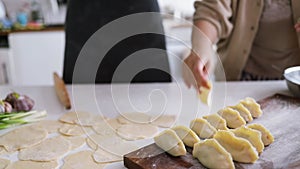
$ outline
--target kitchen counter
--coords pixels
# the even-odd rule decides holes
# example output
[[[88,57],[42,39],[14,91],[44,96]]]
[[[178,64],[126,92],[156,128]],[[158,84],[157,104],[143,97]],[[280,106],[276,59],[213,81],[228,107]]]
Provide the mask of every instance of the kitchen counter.
[[[256,101],[278,93],[290,95],[288,90],[284,81],[266,81],[264,82],[217,82],[213,84],[214,88],[213,92],[213,106],[210,108],[200,102],[195,91],[187,89],[185,85],[181,83],[164,83],[142,84],[132,84],[128,85],[124,84],[106,85],[68,85],[67,88],[71,97],[72,106],[72,110],[85,111],[104,115],[108,117],[116,117],[121,112],[150,112],[151,114],[164,113],[177,115],[178,119],[177,124],[185,125],[187,126],[192,119],[211,113],[214,113],[225,105],[233,105],[238,103],[240,99],[247,97],[253,97]],[[53,86],[37,86],[33,87],[29,86],[0,86],[1,98],[4,98],[9,92],[14,91],[27,95],[33,98],[36,103],[34,109],[41,110],[47,110],[48,114],[47,119],[56,119],[66,112],[67,112],[59,102]],[[106,168],[124,168],[122,161],[108,165]],[[6,130],[1,130],[0,135],[8,131]],[[148,140],[145,145],[152,143],[152,140]],[[16,157],[10,156],[12,161]]]
[[[31,29],[27,28],[16,30],[6,30],[8,31],[2,30],[0,32],[0,36],[6,36],[12,33],[16,33],[33,32],[38,32],[55,31],[64,31],[64,26],[63,24],[61,25],[45,25],[45,26],[41,28]]]

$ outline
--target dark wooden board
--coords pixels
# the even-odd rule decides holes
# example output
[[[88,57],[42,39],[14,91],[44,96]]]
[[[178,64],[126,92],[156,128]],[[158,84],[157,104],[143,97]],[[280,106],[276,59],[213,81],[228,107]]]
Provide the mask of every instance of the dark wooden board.
[[[258,169],[281,168],[300,168],[300,99],[296,99],[296,98],[279,94],[274,95],[258,101],[263,111],[263,116],[253,121],[253,123],[257,123],[262,124],[268,128],[275,137],[275,142],[265,148],[258,161],[253,164],[243,164],[235,162],[235,167],[243,169]],[[192,149],[187,147],[187,155],[179,157],[174,157],[164,152],[154,144],[152,144],[130,153],[124,156],[124,164],[126,168],[133,169],[200,169],[204,168],[197,159],[193,158],[191,153]]]

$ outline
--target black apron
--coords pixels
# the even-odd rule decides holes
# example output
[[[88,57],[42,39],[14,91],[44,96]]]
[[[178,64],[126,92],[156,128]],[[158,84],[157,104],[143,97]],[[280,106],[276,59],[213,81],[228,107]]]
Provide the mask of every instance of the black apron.
[[[63,78],[66,83],[77,83],[73,80],[73,70],[78,56],[84,44],[98,29],[110,22],[121,17],[132,14],[144,12],[159,12],[159,7],[156,0],[76,0],[70,0],[68,3],[68,7],[65,26],[66,36],[66,42],[64,63]],[[166,51],[165,38],[163,32],[162,22],[161,19],[158,21],[149,20],[149,22],[153,22],[161,32],[161,34],[155,34],[151,33],[141,34],[129,37],[121,41],[117,44],[106,54],[99,67],[96,75],[96,79],[87,83],[111,83],[114,72],[120,63],[128,56],[140,50],[152,48],[161,49]],[[148,56],[145,58],[149,59],[149,68],[153,64],[160,64],[165,66],[164,71],[156,69],[147,69],[140,72],[132,79],[127,79],[115,80],[112,82],[170,82],[171,80],[167,55],[166,52],[158,57]],[[133,26],[139,26],[138,22],[137,24]]]

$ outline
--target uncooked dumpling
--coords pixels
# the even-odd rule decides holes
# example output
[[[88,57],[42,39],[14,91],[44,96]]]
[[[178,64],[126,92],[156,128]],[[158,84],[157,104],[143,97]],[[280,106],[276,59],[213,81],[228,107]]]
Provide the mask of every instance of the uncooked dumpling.
[[[231,128],[237,128],[246,124],[246,121],[240,116],[239,112],[229,107],[225,107],[227,108],[221,109],[218,113],[219,115],[225,119],[228,127]]]
[[[216,114],[209,114],[211,115],[203,116],[203,119],[205,119],[214,127],[218,130],[218,129],[221,130],[225,130],[229,129],[227,127],[226,120],[221,117],[220,115]]]
[[[246,122],[250,122],[254,120],[253,119],[252,116],[250,112],[242,103],[238,103],[238,104],[234,106],[230,106],[230,108],[231,108],[238,111],[239,113],[243,118]]]
[[[184,155],[186,154],[186,150],[183,141],[177,136],[176,132],[170,129],[168,129],[162,132],[158,135],[154,137],[154,142],[155,140],[156,145],[173,156],[179,156]]]
[[[189,128],[188,128],[184,126],[175,126],[177,127],[173,127],[172,130],[174,130],[176,133],[186,146],[193,147],[195,143],[199,142],[200,140],[196,133]]]
[[[192,120],[190,124],[190,128],[201,138],[210,138],[215,134],[217,130],[206,120],[202,118],[199,118]]]
[[[231,131],[221,130],[220,130],[214,135],[214,139],[215,139],[231,154],[234,161],[246,163],[254,163],[259,157],[258,158],[258,153],[254,147],[253,147],[249,141],[243,138],[236,137]]]
[[[231,131],[235,134],[235,136],[243,138],[249,141],[256,149],[260,154],[263,151],[264,147],[264,145],[261,138],[261,133],[259,131],[243,126],[238,128],[237,128]]]
[[[262,135],[262,140],[265,146],[267,146],[271,144],[273,141],[274,143],[274,138],[270,131],[263,126],[264,125],[258,124],[251,124],[246,127],[248,127],[252,129],[260,131]]]
[[[240,103],[242,103],[250,112],[253,118],[254,117],[260,117],[262,114],[263,113],[260,106],[253,98],[248,97],[246,98],[245,99],[240,101]]]
[[[235,169],[234,164],[230,153],[225,150],[215,139],[207,139],[205,140],[195,144],[194,146],[193,153],[193,157],[197,158],[205,167],[210,168],[216,169],[218,168]]]

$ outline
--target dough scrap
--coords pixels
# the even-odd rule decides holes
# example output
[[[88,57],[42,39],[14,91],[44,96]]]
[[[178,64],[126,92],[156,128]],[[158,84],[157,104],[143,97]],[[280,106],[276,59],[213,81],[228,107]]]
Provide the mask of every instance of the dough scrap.
[[[248,127],[255,130],[260,131],[262,135],[261,136],[263,142],[265,146],[267,146],[274,142],[274,138],[270,131],[262,125],[260,124],[250,124],[246,127]]]
[[[9,165],[6,169],[54,169],[58,167],[58,165],[57,161],[45,162],[26,161],[17,161]]]
[[[250,122],[254,120],[253,119],[252,116],[250,112],[242,103],[238,103],[238,104],[234,106],[230,106],[230,108],[231,108],[239,112],[239,113],[243,118],[246,122]]]
[[[202,118],[197,118],[193,120],[192,120],[190,124],[190,128],[201,138],[211,138],[217,131],[208,121]]]
[[[220,130],[214,135],[214,139],[216,139],[219,143],[221,145],[230,153],[234,161],[245,163],[254,163],[259,157],[258,158],[258,153],[254,147],[253,147],[249,141],[243,138],[236,137],[231,131],[225,130]]]
[[[150,124],[124,124],[126,125],[121,125],[117,130],[117,134],[121,137],[126,140],[131,140],[129,141],[143,139],[147,138],[151,138],[155,136],[158,132],[158,127]]]
[[[136,123],[143,124],[150,123],[151,121],[151,116],[145,113],[133,112],[135,113],[124,113],[118,116],[117,118],[119,123],[124,124]]]
[[[71,148],[71,150],[76,149],[80,147],[84,144],[86,139],[84,137],[76,136],[72,137],[64,136],[62,137],[67,140],[67,142],[68,140],[71,146],[70,150]]]
[[[174,115],[163,115],[159,117],[158,118],[151,122],[151,124],[156,125],[163,128],[169,128],[173,126],[175,124],[176,120],[176,116]]]
[[[61,169],[103,169],[105,166],[105,164],[99,164],[94,161],[92,156],[93,154],[93,152],[91,151],[89,151],[85,150],[87,151],[82,151],[69,155],[64,158],[64,163]]]
[[[57,137],[48,138],[39,144],[29,148],[21,150],[18,155],[19,159],[22,160],[41,161],[51,161],[56,160],[60,157],[62,156],[69,151],[71,146],[69,142],[61,136],[57,136]]]
[[[186,154],[186,150],[183,142],[176,133],[176,132],[170,129],[166,129],[158,135],[154,137],[155,144],[162,149],[168,153],[173,156],[181,156]]]
[[[192,154],[193,154],[193,157],[197,158],[200,162],[202,164],[206,167],[208,168],[212,168],[216,169],[219,168],[234,169],[235,167],[232,158],[231,154],[224,149],[215,139],[207,139],[205,140],[195,144],[194,147]]]
[[[237,128],[246,124],[246,122],[241,116],[238,111],[235,110],[229,107],[225,107],[227,108],[222,109],[219,111],[218,112],[219,115],[226,120],[227,126],[230,128]]]
[[[235,136],[243,138],[249,141],[256,149],[258,153],[261,153],[263,151],[264,147],[264,145],[261,137],[262,135],[259,131],[243,126],[238,128],[237,128],[231,131],[233,132]]]
[[[221,115],[215,114],[209,114],[211,115],[203,116],[203,119],[207,120],[214,128],[218,130],[218,129],[221,130],[228,130],[226,122],[227,121],[220,116]]]
[[[10,160],[5,159],[1,159],[0,157],[0,169],[6,169],[6,167],[10,164]]]
[[[240,101],[240,103],[242,103],[250,112],[252,116],[252,117],[256,118],[261,116],[263,113],[260,106],[253,98],[248,97],[246,98],[245,99]]]
[[[193,147],[195,143],[199,142],[200,140],[196,133],[189,128],[184,126],[176,126],[172,128],[183,142],[186,146]]]
[[[131,141],[126,141],[121,138],[116,134],[112,135],[105,135],[93,134],[88,137],[92,142],[93,142],[97,144],[98,148],[100,147],[101,148],[104,150],[106,150],[116,155],[118,155],[122,156],[138,149],[138,147]]]
[[[35,124],[32,124],[35,126],[44,128],[49,134],[53,133],[58,132],[58,129],[63,126],[63,123],[59,121],[55,120],[44,120],[40,121]]]
[[[2,146],[9,152],[15,151],[18,150],[25,148],[30,147],[39,143],[43,141],[47,136],[47,132],[46,130],[42,128],[38,128],[33,126],[25,126],[23,127],[17,128],[5,134],[0,136],[0,146]]]
[[[123,157],[118,155],[113,154],[100,148],[98,148],[93,154],[93,158],[95,162],[100,163],[109,163],[121,161],[123,160]]]
[[[89,127],[94,125],[98,123],[101,123],[104,119],[105,121],[105,117],[98,115],[93,114],[88,112],[69,112],[67,113],[66,113],[59,118],[60,121],[67,123],[73,124],[77,124],[82,126],[86,126]]]
[[[61,127],[60,127],[58,131],[60,132],[58,133],[60,133],[67,136],[80,136],[85,134],[85,132],[82,127],[82,126],[75,125],[71,124],[65,124]]]

